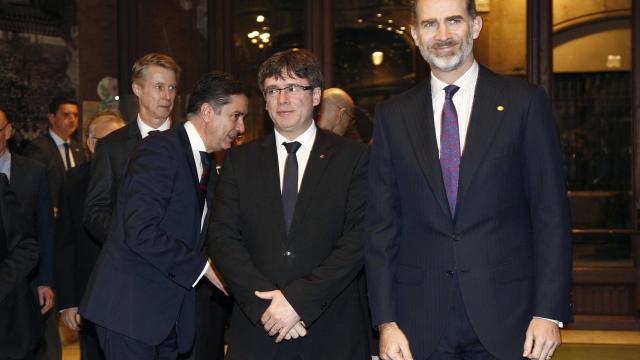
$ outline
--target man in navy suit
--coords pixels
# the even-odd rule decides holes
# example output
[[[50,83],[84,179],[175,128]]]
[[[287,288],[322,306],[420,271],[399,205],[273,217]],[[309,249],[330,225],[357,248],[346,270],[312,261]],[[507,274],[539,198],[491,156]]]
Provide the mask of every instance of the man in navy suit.
[[[78,307],[90,275],[98,257],[102,244],[94,239],[83,226],[84,201],[90,177],[91,160],[71,169],[62,188],[59,201],[60,207],[55,229],[55,265],[57,305],[60,310],[61,318],[68,327],[79,332],[81,353],[81,360],[99,360],[104,358],[97,337],[94,325],[87,321],[83,321],[78,313]],[[93,154],[98,140],[125,125],[124,121],[119,114],[109,111],[101,111],[92,118],[87,126],[88,134],[86,142],[89,151]]]
[[[93,272],[80,307],[81,315],[95,324],[100,342],[107,359],[170,359],[191,349],[195,335],[195,286],[204,275],[224,293],[224,287],[209,264],[203,249],[211,205],[211,197],[207,195],[207,185],[214,182],[216,173],[208,153],[229,148],[236,136],[244,131],[244,118],[247,112],[248,100],[242,85],[226,74],[210,73],[200,79],[192,92],[188,108],[188,120],[184,125],[148,137],[134,151],[130,158],[119,195],[109,234]]]
[[[557,130],[549,101],[543,89],[518,79],[502,77],[477,64],[473,56],[473,42],[480,34],[482,19],[476,15],[474,0],[420,0],[415,2],[412,35],[422,55],[431,66],[431,79],[383,103],[377,109],[369,175],[369,200],[366,219],[365,258],[373,322],[380,330],[380,354],[383,359],[550,359],[560,342],[559,326],[572,319],[570,308],[571,262],[570,220]]]

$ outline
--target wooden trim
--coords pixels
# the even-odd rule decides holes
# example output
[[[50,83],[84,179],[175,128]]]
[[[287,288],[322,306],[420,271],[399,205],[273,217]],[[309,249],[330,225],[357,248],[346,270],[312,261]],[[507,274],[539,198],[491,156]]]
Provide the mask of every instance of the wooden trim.
[[[120,96],[132,94],[131,83],[131,67],[136,58],[137,41],[135,28],[137,21],[137,1],[117,0],[117,15],[118,59],[118,88]]]
[[[335,30],[334,1],[323,1],[305,0],[305,16],[306,20],[305,37],[305,47],[316,55],[321,63],[324,80],[324,88],[332,87],[334,83],[335,65]]]
[[[614,267],[574,267],[573,272],[573,284],[588,285],[606,284],[607,285],[629,285],[633,286],[636,282],[636,269],[632,267],[622,267],[618,268]]]
[[[231,0],[208,0],[208,31],[207,44],[208,64],[209,70],[218,70],[233,73],[233,25],[232,21],[233,17],[233,5]]]
[[[633,106],[632,111],[632,133],[634,134],[633,143],[632,162],[633,166],[632,173],[633,178],[632,185],[635,200],[633,205],[632,225],[634,229],[639,229],[639,222],[638,215],[640,212],[640,186],[638,183],[640,180],[640,46],[637,45],[640,40],[640,0],[633,0],[632,5],[632,33],[631,37],[632,51],[632,102]],[[640,236],[632,236],[632,255],[635,261],[636,267],[635,307],[637,311],[640,311]]]
[[[551,98],[552,95],[552,78],[553,74],[552,57],[553,48],[552,41],[552,0],[527,0],[527,74],[528,80],[532,83],[543,86]]]

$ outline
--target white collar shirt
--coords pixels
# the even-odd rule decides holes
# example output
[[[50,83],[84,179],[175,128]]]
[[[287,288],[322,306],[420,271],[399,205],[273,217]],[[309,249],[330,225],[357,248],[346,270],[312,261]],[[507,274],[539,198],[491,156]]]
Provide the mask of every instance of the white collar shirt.
[[[287,139],[276,130],[275,131],[275,139],[277,152],[280,180],[280,190],[282,191],[285,162],[288,155],[283,143],[297,141],[301,143],[301,146],[296,153],[296,156],[298,164],[298,191],[300,191],[302,180],[317,133],[317,128],[314,122],[312,120],[311,124],[307,130],[296,138],[290,141]]]
[[[138,115],[137,120],[137,124],[140,131],[141,136],[143,139],[147,137],[150,131],[164,131],[169,129],[171,125],[171,119],[169,118],[166,119],[161,126],[157,128],[157,129],[150,126],[143,122],[139,114]]]
[[[70,145],[70,139],[65,140],[60,137],[54,132],[49,128],[49,133],[53,140],[60,154],[61,158],[66,170],[75,167],[75,160],[73,154],[73,149],[69,146],[69,156],[71,164],[67,164],[66,161],[65,149],[64,144],[66,143]]]

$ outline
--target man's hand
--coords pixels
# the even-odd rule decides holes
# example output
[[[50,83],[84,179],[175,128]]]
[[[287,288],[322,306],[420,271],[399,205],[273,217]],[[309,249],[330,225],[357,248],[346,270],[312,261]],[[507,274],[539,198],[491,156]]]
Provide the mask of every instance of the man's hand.
[[[224,282],[222,279],[214,269],[214,267],[211,261],[209,259],[209,265],[205,273],[205,277],[215,286],[227,296],[229,296]]]
[[[304,322],[300,321],[289,331],[285,337],[285,340],[297,339],[297,338],[306,336],[306,329],[304,325]]]
[[[523,356],[532,359],[546,360],[551,359],[556,348],[560,345],[561,341],[560,333],[558,325],[551,321],[545,319],[533,318],[526,332],[526,339],[525,339]]]
[[[68,308],[61,311],[61,315],[62,319],[66,326],[75,331],[80,331],[81,323],[81,317],[78,311],[78,307],[71,307],[73,308]]]
[[[270,336],[278,335],[275,341],[277,343],[281,342],[301,318],[286,299],[280,290],[274,290],[265,292],[255,291],[255,295],[262,299],[271,300],[271,303],[264,313],[261,318],[261,322],[264,326],[265,331],[267,331]]]
[[[383,360],[413,360],[408,341],[405,335],[395,322],[390,322],[379,325],[380,341],[380,358]]]
[[[53,307],[54,303],[55,294],[52,288],[48,286],[38,286],[37,289],[39,301],[41,308],[41,314],[45,314]]]

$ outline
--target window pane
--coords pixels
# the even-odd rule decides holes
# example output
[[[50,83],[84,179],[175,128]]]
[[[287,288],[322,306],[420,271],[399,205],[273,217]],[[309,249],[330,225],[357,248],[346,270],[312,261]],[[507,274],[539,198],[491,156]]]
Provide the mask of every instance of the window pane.
[[[553,2],[554,45],[553,62],[553,101],[560,132],[573,224],[575,230],[574,245],[576,263],[600,261],[604,265],[630,261],[631,255],[628,232],[632,227],[633,206],[632,195],[632,174],[631,33],[630,24],[631,4],[629,0],[610,2],[586,2],[579,7],[569,0],[558,0]]]
[[[235,0],[234,5],[234,73],[245,85],[250,92],[249,114],[246,126],[245,140],[249,140],[272,131],[272,123],[264,109],[264,100],[257,83],[257,75],[260,64],[275,52],[291,48],[302,48],[304,44],[304,2],[297,0]]]

